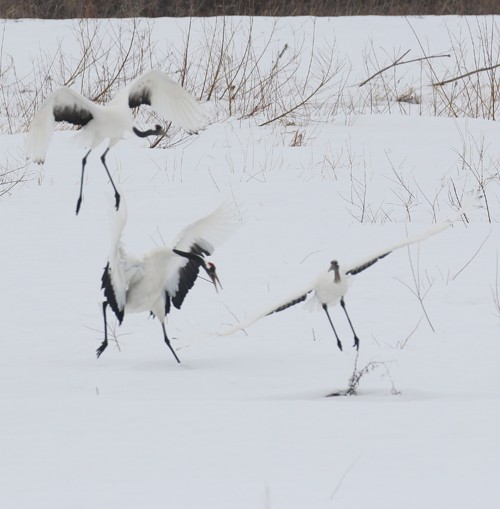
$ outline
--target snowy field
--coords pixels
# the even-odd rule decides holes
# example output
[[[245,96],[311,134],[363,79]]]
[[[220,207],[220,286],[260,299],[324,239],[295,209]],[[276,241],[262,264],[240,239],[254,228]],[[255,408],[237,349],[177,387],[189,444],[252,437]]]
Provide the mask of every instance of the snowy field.
[[[182,363],[178,366],[163,342],[160,325],[145,314],[128,314],[120,328],[110,319],[115,338],[99,360],[94,355],[103,338],[100,279],[109,251],[109,211],[112,193],[99,159],[105,145],[89,157],[82,210],[74,216],[83,150],[72,142],[73,132],[56,132],[43,167],[23,167],[26,120],[17,104],[43,81],[44,93],[62,84],[60,75],[77,66],[81,56],[78,22],[7,21],[2,26],[2,91],[0,158],[2,171],[19,166],[28,180],[0,197],[1,326],[0,331],[0,508],[180,508],[184,509],[493,508],[500,507],[500,225],[500,130],[493,103],[486,109],[452,84],[443,98],[430,84],[486,65],[480,34],[495,34],[497,19],[440,18],[230,19],[222,31],[219,20],[195,20],[191,26],[190,89],[199,93],[211,40],[231,32],[227,50],[243,59],[250,26],[257,65],[248,67],[246,76],[264,75],[286,44],[293,60],[268,87],[291,75],[287,88],[274,89],[270,104],[249,114],[258,97],[228,99],[220,84],[206,106],[213,122],[197,136],[178,136],[173,146],[150,149],[147,141],[131,137],[110,150],[108,164],[129,208],[124,243],[136,255],[173,240],[182,228],[224,202],[232,205],[242,225],[213,255],[224,290],[218,295],[207,281],[198,281],[181,308],[171,313],[166,327]],[[325,315],[297,305],[230,336],[216,335],[304,287],[334,259],[349,264],[457,214],[460,201],[479,186],[484,194],[464,220],[420,244],[393,253],[353,279],[346,303],[361,343],[357,358],[348,324],[339,305],[329,311],[345,347],[340,353]],[[151,39],[156,59],[181,61],[189,19],[143,21]],[[110,63],[117,48],[106,41],[131,25],[130,21],[100,23],[101,49]],[[327,61],[338,70],[323,90],[282,119],[273,119],[308,95],[321,79]],[[360,83],[410,50],[405,59],[449,53],[450,57],[398,66],[358,88]],[[362,373],[356,396],[325,397],[347,388],[353,372]],[[54,60],[45,76],[35,75],[52,55]],[[11,69],[15,67],[17,80],[32,84],[19,92]],[[453,117],[445,100],[451,96],[459,112]],[[491,62],[499,63],[498,46],[491,43]],[[408,89],[417,100],[396,101]],[[476,85],[485,88],[493,70]],[[57,62],[65,54],[66,71]],[[72,85],[86,93],[88,84]]]

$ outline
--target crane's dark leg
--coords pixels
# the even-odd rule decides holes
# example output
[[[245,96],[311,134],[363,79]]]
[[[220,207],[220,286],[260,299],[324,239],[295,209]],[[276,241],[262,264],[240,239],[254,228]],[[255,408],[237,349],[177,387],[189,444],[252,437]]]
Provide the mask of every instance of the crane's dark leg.
[[[342,297],[340,301],[340,303],[345,313],[350,326],[352,331],[354,335],[354,343],[353,347],[355,347],[358,351],[359,349],[359,339],[356,334],[353,327],[351,320],[347,312],[347,311],[343,297]]]
[[[326,313],[331,326],[335,335],[339,349],[342,351],[342,345],[339,338],[332,321],[328,311],[327,305],[325,304],[322,305],[322,306]]]
[[[77,201],[76,211],[76,215],[78,215],[80,207],[81,207],[83,190],[84,174],[86,164],[88,155],[90,154],[91,150],[89,150],[85,155],[83,159],[82,160],[82,170],[81,175],[80,192],[79,197]]]
[[[114,183],[110,173],[106,164],[105,158],[110,148],[108,147],[102,155],[101,160],[104,166],[106,171],[114,190],[115,194],[115,205],[117,210],[118,210],[120,202],[120,196]]]
[[[164,323],[161,323],[165,342],[171,351],[175,358],[178,363],[180,363],[180,361],[178,357],[173,349],[169,340],[167,336],[165,327]]]
[[[102,305],[104,321],[104,340],[101,345],[97,350],[96,353],[98,359],[100,356],[108,346],[107,329],[107,325],[106,308],[108,304],[108,301],[104,301]]]

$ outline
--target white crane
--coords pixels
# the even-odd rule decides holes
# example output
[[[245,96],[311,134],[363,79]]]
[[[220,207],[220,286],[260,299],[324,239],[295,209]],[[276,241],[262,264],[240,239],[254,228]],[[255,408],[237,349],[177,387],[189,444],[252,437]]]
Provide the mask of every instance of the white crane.
[[[395,250],[424,240],[431,236],[443,231],[453,224],[454,220],[447,220],[433,226],[421,233],[408,238],[386,249],[380,251],[352,265],[340,266],[337,260],[332,260],[329,267],[318,275],[314,281],[306,287],[284,300],[279,304],[267,309],[245,323],[237,325],[220,333],[225,336],[246,328],[261,318],[279,312],[304,301],[311,296],[306,305],[310,310],[323,309],[333,330],[339,350],[342,350],[342,344],[329,314],[328,307],[333,306],[339,303],[344,311],[351,329],[354,336],[354,347],[359,350],[359,339],[355,331],[346,308],[345,297],[349,287],[349,280],[351,275],[355,275],[363,271]],[[473,199],[461,208],[456,220],[466,213],[472,203]]]
[[[214,264],[205,258],[213,253],[215,245],[225,240],[233,231],[237,223],[231,209],[224,205],[185,228],[179,235],[172,249],[168,247],[158,247],[138,258],[126,254],[121,238],[127,217],[126,207],[123,203],[116,215],[116,220],[113,230],[111,251],[101,279],[106,300],[102,304],[104,323],[104,339],[96,353],[98,358],[108,346],[106,307],[110,306],[121,325],[125,313],[151,312],[161,323],[164,340],[178,362],[180,362],[168,339],[165,327],[165,319],[172,305],[179,309],[197,277],[200,267],[207,273],[216,290],[218,284],[222,289]]]
[[[76,208],[77,215],[81,205],[85,167],[89,153],[105,140],[109,139],[108,146],[100,158],[115,192],[116,209],[119,207],[120,197],[106,164],[106,154],[123,136],[126,132],[132,132],[140,137],[165,134],[160,124],[153,129],[141,131],[134,126],[132,109],[144,105],[149,105],[159,114],[190,133],[195,133],[205,126],[206,118],[201,104],[182,87],[161,71],[151,70],[133,80],[127,87],[123,89],[105,106],[98,105],[77,92],[67,87],[61,87],[48,96],[34,116],[26,142],[26,157],[38,164],[43,164],[56,122],[64,121],[81,127],[77,138],[88,150],[82,160],[80,192]]]

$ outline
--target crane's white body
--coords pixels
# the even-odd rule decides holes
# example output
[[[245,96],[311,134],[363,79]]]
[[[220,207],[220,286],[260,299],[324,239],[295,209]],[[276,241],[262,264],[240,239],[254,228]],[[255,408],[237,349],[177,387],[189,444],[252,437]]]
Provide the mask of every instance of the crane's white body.
[[[75,91],[67,87],[61,87],[48,96],[34,117],[26,143],[26,154],[28,159],[40,164],[44,162],[47,151],[57,119],[64,120],[73,124],[82,126],[75,139],[91,150],[105,140],[109,139],[108,149],[112,147],[128,132],[132,132],[133,122],[132,108],[147,103],[161,116],[189,132],[197,132],[205,126],[206,118],[202,105],[180,85],[171,79],[163,72],[153,70],[147,72],[135,79],[125,88],[119,91],[115,97],[105,106],[97,104]]]
[[[181,271],[188,263],[188,259],[177,254],[170,247],[156,247],[139,258],[129,255],[125,250],[122,239],[122,234],[126,221],[127,214],[125,205],[115,213],[116,219],[114,227],[109,263],[113,289],[119,309],[134,313],[152,311],[162,323],[165,318],[165,298],[166,294],[172,298],[176,296],[182,284]],[[175,248],[184,251],[189,251],[194,244],[200,246],[211,255],[215,247],[231,234],[236,223],[234,216],[228,207],[222,205],[210,214],[186,227],[179,235],[174,244]]]
[[[126,264],[124,272],[124,282],[126,286],[125,299],[125,313],[137,313],[141,312],[152,311],[162,323],[165,319],[165,282],[167,279],[167,268],[168,260],[172,257],[176,257],[179,255],[174,254],[171,249],[165,248],[160,248],[147,254],[138,262]]]
[[[311,287],[314,291],[311,297],[306,304],[307,309],[311,310],[317,310],[324,304],[331,306],[335,306],[347,292],[349,287],[349,278],[343,270],[339,270],[340,280],[336,281],[336,275],[335,271],[329,270],[324,270],[317,276],[316,280],[312,283]]]

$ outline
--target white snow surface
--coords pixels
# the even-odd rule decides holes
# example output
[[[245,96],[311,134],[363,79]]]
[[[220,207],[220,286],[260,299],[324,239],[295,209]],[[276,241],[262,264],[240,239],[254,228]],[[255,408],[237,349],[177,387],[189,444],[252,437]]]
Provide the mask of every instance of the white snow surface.
[[[204,131],[169,149],[149,149],[147,141],[131,138],[109,151],[108,165],[127,202],[128,219],[123,238],[129,252],[139,255],[162,243],[169,245],[183,228],[224,202],[233,205],[242,227],[212,254],[224,289],[218,295],[210,284],[199,279],[180,310],[171,311],[166,328],[182,363],[178,366],[164,343],[159,323],[144,314],[126,315],[121,327],[109,320],[118,337],[97,361],[95,351],[103,339],[100,281],[110,245],[108,208],[113,196],[100,161],[101,146],[89,158],[81,212],[74,216],[83,151],[70,141],[74,133],[55,132],[43,169],[32,167],[37,177],[0,198],[0,312],[0,508],[94,508],[271,509],[500,507],[500,318],[494,295],[499,290],[500,182],[496,161],[500,160],[500,128],[497,122],[466,118],[455,119],[420,115],[339,113],[325,120],[309,121],[302,146],[289,146],[296,128],[279,122],[259,127],[264,118],[218,118]],[[458,162],[463,141],[482,139],[487,150],[487,199],[493,221],[489,223],[484,198],[473,208],[467,219],[418,245],[396,251],[355,277],[345,300],[360,342],[358,369],[379,362],[362,377],[357,396],[325,397],[347,388],[356,360],[351,331],[340,306],[329,311],[345,347],[340,353],[324,312],[308,312],[301,304],[261,320],[245,331],[224,337],[216,335],[301,289],[334,259],[349,265],[457,213],[450,191],[453,182],[460,197],[478,186],[473,174]],[[356,64],[369,43],[389,49],[416,47],[414,36],[403,18],[335,18],[314,20],[318,34],[336,33],[336,49]],[[75,21],[4,21],[3,53],[13,55],[21,69],[42,46],[47,53],[67,38]],[[464,18],[411,19],[433,51],[445,51],[449,41],[444,25],[463,29]],[[22,158],[25,132],[0,136],[0,158]],[[312,19],[278,20],[277,44],[310,27]],[[172,46],[188,20],[161,19],[153,27]],[[270,19],[252,20],[262,35],[270,30]],[[409,194],[395,175],[399,174],[413,196],[409,213],[404,204]],[[361,221],[360,190],[365,192],[365,214]],[[423,309],[414,292],[425,294]],[[351,85],[365,77],[360,68]]]

